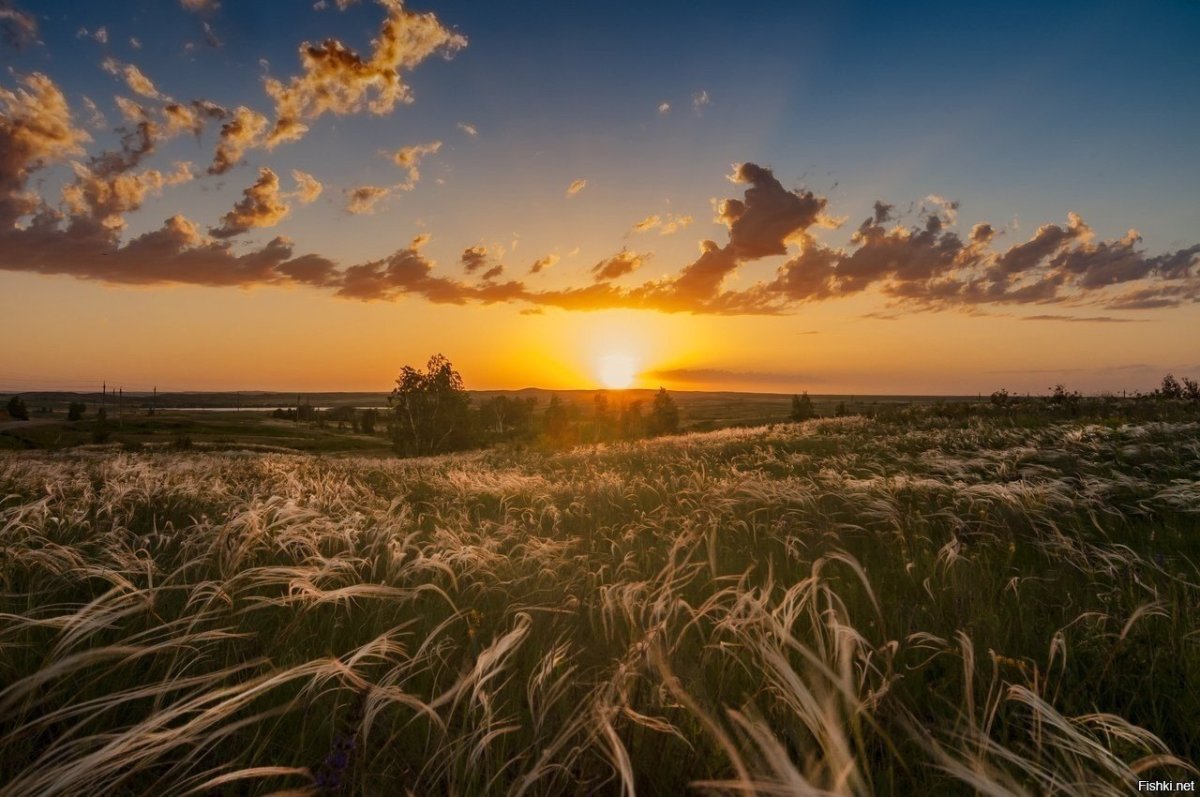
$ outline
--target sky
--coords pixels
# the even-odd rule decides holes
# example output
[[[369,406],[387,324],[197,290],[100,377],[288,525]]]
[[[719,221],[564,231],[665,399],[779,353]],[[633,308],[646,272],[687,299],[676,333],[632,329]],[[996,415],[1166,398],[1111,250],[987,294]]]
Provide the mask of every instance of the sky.
[[[132,390],[388,390],[400,368],[446,354],[472,389],[642,387],[694,390],[883,394],[1043,393],[1054,383],[1089,392],[1152,389],[1166,372],[1200,377],[1200,155],[1199,3],[606,3],[335,0],[308,2],[177,0],[77,3],[0,1],[0,390],[93,389],[104,383]]]

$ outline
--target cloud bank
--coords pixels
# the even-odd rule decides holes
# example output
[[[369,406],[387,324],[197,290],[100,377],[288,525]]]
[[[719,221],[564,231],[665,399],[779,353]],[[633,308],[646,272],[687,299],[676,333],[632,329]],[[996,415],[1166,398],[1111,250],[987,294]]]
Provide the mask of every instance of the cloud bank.
[[[891,312],[1026,306],[1041,308],[1034,319],[1058,319],[1065,307],[1129,311],[1178,306],[1200,300],[1200,244],[1165,253],[1149,254],[1135,230],[1113,240],[1099,240],[1080,215],[1041,225],[1029,238],[1003,246],[996,227],[986,222],[960,231],[957,202],[930,195],[907,224],[897,219],[893,204],[879,199],[841,247],[821,240],[833,221],[828,199],[804,188],[786,188],[769,168],[753,163],[736,164],[729,178],[741,191],[715,206],[724,240],[700,239],[696,256],[660,278],[638,282],[638,271],[653,254],[623,249],[593,265],[578,283],[546,290],[504,277],[503,252],[474,247],[462,251],[459,276],[441,276],[419,237],[383,259],[345,265],[321,253],[298,254],[282,235],[256,247],[234,249],[231,240],[284,221],[294,205],[318,199],[324,186],[310,174],[294,171],[294,190],[285,193],[274,170],[263,168],[230,210],[206,227],[175,213],[150,232],[126,236],[125,216],[142,208],[147,198],[194,178],[190,163],[159,170],[144,166],[162,140],[188,131],[198,135],[208,122],[221,123],[209,175],[226,174],[251,150],[294,138],[305,123],[327,113],[384,112],[410,96],[400,74],[435,52],[451,52],[466,42],[431,17],[386,1],[387,18],[369,56],[360,57],[331,42],[307,49],[303,74],[274,86],[276,121],[242,105],[230,111],[208,101],[175,102],[163,97],[144,75],[114,61],[111,69],[150,106],[124,99],[118,148],[87,156],[91,135],[77,123],[62,90],[43,73],[18,76],[12,89],[0,87],[0,269],[137,285],[191,284],[216,286],[303,285],[362,301],[414,298],[437,303],[519,303],[530,309],[555,307],[570,310],[621,308],[709,314],[778,314],[795,312],[804,305],[872,292],[885,298]],[[436,141],[387,153],[407,179],[398,186],[360,186],[341,190],[350,213],[372,213],[391,192],[417,182],[421,158],[439,151]],[[64,163],[72,173],[57,200],[39,195],[40,171]],[[680,232],[692,219],[668,214],[647,216],[634,231]],[[744,287],[734,287],[750,265],[776,258],[774,272]],[[547,255],[527,269],[537,275],[557,260]],[[1082,319],[1097,322],[1118,318],[1093,312]]]

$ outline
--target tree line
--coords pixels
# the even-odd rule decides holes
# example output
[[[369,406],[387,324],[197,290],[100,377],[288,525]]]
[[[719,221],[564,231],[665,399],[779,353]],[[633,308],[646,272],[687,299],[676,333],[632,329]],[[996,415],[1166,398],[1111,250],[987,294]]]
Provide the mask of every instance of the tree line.
[[[539,402],[535,397],[494,396],[475,406],[466,390],[461,375],[442,354],[432,356],[424,369],[404,366],[389,397],[389,429],[395,451],[405,456],[422,456],[472,448],[499,442],[531,443],[539,440],[555,446],[637,439],[679,432],[680,416],[674,399],[661,387],[648,406],[640,399],[618,403],[603,392],[595,394],[590,417],[553,394],[540,416],[535,413]]]

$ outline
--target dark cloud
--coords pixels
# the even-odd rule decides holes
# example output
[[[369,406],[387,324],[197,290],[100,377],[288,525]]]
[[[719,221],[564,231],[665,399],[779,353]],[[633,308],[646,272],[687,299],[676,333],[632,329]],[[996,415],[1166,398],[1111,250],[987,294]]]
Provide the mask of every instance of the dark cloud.
[[[613,280],[637,270],[644,261],[644,256],[627,250],[622,250],[621,252],[594,265],[591,270],[596,280],[600,282]]]
[[[1078,323],[1136,323],[1145,322],[1147,319],[1135,319],[1110,316],[1074,316],[1058,314],[1038,314],[1040,315],[1022,316],[1020,320],[1031,321],[1056,321]]]
[[[545,270],[554,266],[560,259],[558,255],[554,254],[549,254],[534,261],[529,270],[529,274],[537,274]]]
[[[486,247],[480,245],[476,245],[466,248],[460,257],[460,263],[463,267],[466,273],[470,274],[488,265],[489,259],[489,254]]]

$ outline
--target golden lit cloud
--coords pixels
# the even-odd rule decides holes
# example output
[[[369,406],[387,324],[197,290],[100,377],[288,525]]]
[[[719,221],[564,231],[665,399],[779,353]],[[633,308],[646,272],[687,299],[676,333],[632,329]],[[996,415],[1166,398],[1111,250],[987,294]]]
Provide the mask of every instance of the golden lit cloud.
[[[345,209],[352,214],[370,214],[376,211],[378,203],[387,197],[391,192],[391,188],[387,187],[370,185],[364,185],[349,189],[345,192],[346,196]]]
[[[290,172],[297,188],[290,196],[297,198],[302,204],[310,204],[318,199],[323,191],[323,184],[312,175],[299,170],[294,169]]]
[[[210,234],[216,238],[230,238],[241,234],[253,228],[262,228],[274,226],[289,214],[290,208],[283,200],[280,194],[280,184],[277,176],[270,168],[262,168],[255,183],[244,190],[242,199],[227,213],[223,216],[219,226],[210,230]]]
[[[566,196],[571,197],[579,193],[587,187],[587,179],[575,179],[569,186],[566,191]]]
[[[148,99],[160,100],[165,99],[159,92],[153,83],[137,66],[130,64],[122,64],[110,56],[102,61],[102,68],[108,73],[122,78],[131,91],[138,95]]]
[[[259,144],[268,124],[265,116],[244,106],[238,106],[222,126],[213,162],[208,169],[209,174],[223,174],[238,164],[248,149]]]
[[[378,116],[390,113],[398,103],[412,103],[413,96],[403,76],[433,54],[440,53],[448,57],[467,45],[467,38],[448,29],[431,13],[418,13],[407,10],[399,0],[381,0],[387,15],[368,55],[361,56],[334,38],[318,44],[306,43],[299,47],[302,73],[285,81],[268,77],[264,82],[265,90],[274,102],[275,121],[265,141],[267,147],[301,138],[308,130],[308,123],[326,114],[345,115],[365,110]]]
[[[438,153],[442,146],[442,141],[433,141],[426,144],[403,147],[387,155],[396,165],[405,170],[408,179],[400,187],[404,190],[411,190],[421,178],[419,167],[421,160],[426,156]]]

